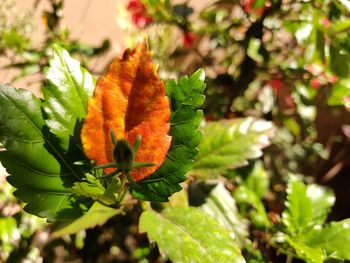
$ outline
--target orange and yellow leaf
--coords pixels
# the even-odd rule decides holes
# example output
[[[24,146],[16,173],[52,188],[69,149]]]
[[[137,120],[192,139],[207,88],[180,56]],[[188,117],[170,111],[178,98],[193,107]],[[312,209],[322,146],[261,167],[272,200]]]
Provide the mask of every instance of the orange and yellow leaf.
[[[155,171],[163,162],[170,147],[171,137],[167,135],[170,128],[168,121],[170,116],[170,108],[169,101],[165,94],[164,86],[163,82],[158,79],[156,65],[152,63],[152,55],[148,48],[147,40],[145,37],[142,41],[138,42],[136,46],[132,51],[126,50],[122,59],[117,59],[113,61],[106,75],[99,78],[96,85],[93,98],[90,98],[88,104],[88,113],[84,122],[81,135],[84,151],[87,157],[95,161],[97,165],[109,162],[113,162],[113,146],[110,134],[110,128],[114,131],[118,140],[125,139],[133,146],[135,139],[139,133],[142,137],[141,145],[134,161],[152,163],[156,166],[134,169],[131,174],[135,181],[142,180]]]

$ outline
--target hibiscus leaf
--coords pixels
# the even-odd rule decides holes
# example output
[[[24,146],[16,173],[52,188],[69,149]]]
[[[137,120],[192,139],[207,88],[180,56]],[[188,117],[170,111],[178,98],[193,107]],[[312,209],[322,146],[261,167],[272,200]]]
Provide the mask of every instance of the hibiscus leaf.
[[[219,223],[212,217],[200,209],[192,207],[170,207],[163,210],[161,214],[153,211],[146,211],[142,213],[140,220],[140,230],[147,232],[148,237],[151,241],[155,240],[159,247],[160,251],[168,256],[172,262],[241,262],[245,262],[239,250],[238,245],[230,231]]]
[[[310,246],[316,248],[321,248],[327,252],[327,255],[334,257],[343,259],[350,260],[350,218],[337,222],[332,222],[328,224],[323,228],[319,227],[315,227],[305,235],[306,243]]]
[[[307,186],[301,181],[295,177],[293,177],[288,181],[287,195],[285,203],[285,208],[282,215],[282,220],[290,234],[295,235],[299,233],[302,233],[310,229],[310,227],[316,222],[313,222],[313,213],[312,204],[310,199],[307,194]]]
[[[53,49],[54,51],[53,57],[50,61],[50,67],[47,68],[45,72],[49,85],[42,90],[44,98],[43,108],[48,117],[45,121],[51,132],[56,135],[62,148],[67,151],[69,147],[70,137],[74,135],[75,126],[78,120],[82,120],[85,116],[87,111],[87,103],[88,99],[93,93],[95,82],[91,74],[85,69],[81,67],[79,62],[71,57],[68,52],[59,46],[55,45]],[[80,136],[76,136],[75,140],[79,140]],[[80,141],[75,141],[77,145]]]
[[[172,137],[172,142],[165,161],[159,169],[144,181],[141,181],[131,186],[131,192],[134,197],[143,200],[158,201],[162,202],[167,201],[169,196],[181,189],[180,183],[186,179],[185,174],[192,168],[194,163],[193,159],[198,153],[197,147],[200,142],[202,137],[202,133],[198,128],[201,121],[203,113],[199,109],[203,103],[205,98],[203,92],[205,88],[204,77],[204,72],[199,70],[190,77],[183,77],[177,83],[172,80],[168,81],[165,87],[167,95],[171,101],[170,134]]]
[[[0,85],[0,140],[7,150],[0,152],[0,160],[10,175],[7,180],[17,189],[13,194],[27,204],[23,210],[41,217],[45,217],[49,220],[60,219],[68,219],[78,217],[82,212],[82,208],[78,205],[77,200],[73,197],[71,188],[74,182],[78,180],[81,175],[74,168],[60,148],[54,142],[52,134],[48,132],[41,110],[41,103],[39,99],[34,96],[28,91],[20,89],[16,89],[9,85]]]
[[[307,262],[314,263],[320,263],[324,262],[325,256],[321,248],[319,247],[312,247],[305,244],[299,239],[294,239],[286,234],[285,238],[289,245],[294,249],[296,254]]]
[[[53,233],[54,238],[60,237],[64,235],[73,234],[85,229],[92,228],[98,225],[100,226],[104,224],[112,217],[122,212],[121,210],[109,207],[102,204],[98,202],[94,202],[94,203],[86,213],[82,216],[74,220],[69,221],[59,222],[56,226],[56,228]]]
[[[194,167],[189,174],[193,175],[202,179],[215,178],[220,175],[226,175],[229,171],[241,166],[247,165],[249,159],[259,158],[262,154],[262,149],[270,144],[269,139],[273,132],[273,126],[271,122],[256,119],[249,117],[246,118],[207,123],[204,129],[204,138],[199,147],[199,153],[196,158]]]

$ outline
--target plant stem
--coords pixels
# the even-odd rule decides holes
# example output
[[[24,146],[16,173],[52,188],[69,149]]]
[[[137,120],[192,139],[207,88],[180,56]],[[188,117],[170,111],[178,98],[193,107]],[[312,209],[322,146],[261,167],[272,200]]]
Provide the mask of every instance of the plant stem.
[[[128,190],[128,186],[126,184],[127,179],[125,173],[123,173],[122,176],[120,189],[118,194],[117,203],[120,203],[124,198]]]
[[[126,186],[121,193],[119,193],[117,201],[119,204],[122,200],[123,201],[124,198],[128,190],[128,186]]]
[[[119,192],[123,191],[124,188],[126,183],[127,177],[126,179],[125,173],[122,173],[121,180],[121,184],[120,188],[121,190]]]
[[[293,259],[293,256],[291,255],[287,255],[286,263],[292,263]]]

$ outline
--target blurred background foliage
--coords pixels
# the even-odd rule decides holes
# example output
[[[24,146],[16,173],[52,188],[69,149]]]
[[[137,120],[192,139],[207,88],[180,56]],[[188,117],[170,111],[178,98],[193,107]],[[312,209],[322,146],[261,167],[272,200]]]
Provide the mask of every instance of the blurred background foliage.
[[[207,86],[204,110],[206,121],[252,116],[274,122],[275,130],[271,146],[265,149],[263,156],[243,167],[228,171],[221,180],[232,193],[238,205],[241,216],[251,219],[253,225],[248,229],[243,223],[240,232],[249,234],[252,241],[244,246],[244,255],[253,262],[285,262],[278,250],[266,244],[266,231],[259,231],[280,220],[288,179],[291,174],[299,175],[305,182],[313,182],[328,186],[334,190],[336,202],[327,220],[339,220],[350,217],[349,193],[350,176],[350,2],[342,0],[291,1],[287,0],[185,1],[153,0],[130,0],[118,5],[115,12],[116,25],[105,25],[111,27],[120,26],[123,30],[123,42],[129,47],[142,33],[147,33],[162,80],[191,74],[198,68],[205,69]],[[2,175],[0,183],[0,261],[21,262],[167,262],[167,258],[160,256],[156,246],[149,243],[145,235],[138,233],[137,224],[141,205],[136,206],[123,217],[116,217],[108,221],[106,225],[54,240],[49,234],[51,230],[44,220],[31,216],[21,211],[21,204],[10,195],[12,190]],[[49,11],[42,12],[42,21],[45,26],[45,37],[39,45],[33,45],[31,35],[35,27],[31,12],[16,14],[14,0],[3,0],[0,4],[0,57],[10,58],[11,63],[4,68],[19,68],[19,74],[14,77],[13,81],[35,73],[42,73],[47,65],[53,44],[59,44],[89,68],[89,61],[111,49],[110,40],[102,40],[100,46],[93,46],[71,38],[69,28],[61,26],[63,1],[51,0]],[[199,193],[208,193],[210,178],[197,176],[193,174],[184,190],[170,201],[181,205],[196,204]],[[251,252],[258,247],[264,255]],[[236,141],[237,148],[246,138]],[[44,78],[39,78],[39,85],[45,84]],[[36,0],[33,6],[34,11],[40,0]]]

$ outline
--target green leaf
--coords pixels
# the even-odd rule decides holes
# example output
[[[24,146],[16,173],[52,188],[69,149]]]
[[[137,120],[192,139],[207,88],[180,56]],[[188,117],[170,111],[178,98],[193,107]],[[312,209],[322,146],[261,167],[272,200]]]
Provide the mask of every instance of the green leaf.
[[[345,103],[344,97],[350,97],[350,79],[348,78],[347,78],[339,81],[339,82],[332,86],[329,97],[328,98],[328,104],[332,106],[344,105]]]
[[[331,190],[325,187],[313,184],[306,186],[304,183],[293,177],[288,183],[286,207],[282,216],[283,222],[286,226],[290,236],[286,236],[286,240],[294,249],[299,257],[303,258],[308,262],[323,262],[325,253],[324,250],[333,257],[346,257],[347,254],[350,258],[350,253],[346,254],[350,247],[347,245],[340,250],[340,255],[336,249],[340,244],[348,244],[350,240],[349,236],[350,232],[343,234],[349,226],[350,221],[346,221],[333,223],[323,228],[321,226],[325,221],[330,210],[335,201],[335,197]]]
[[[225,188],[224,183],[219,183],[210,193],[205,202],[201,207],[203,210],[213,217],[222,225],[233,233],[238,243],[242,246],[245,240],[248,235],[247,228],[247,222],[241,218],[238,212],[235,201],[229,192]]]
[[[253,191],[244,186],[239,186],[234,192],[234,197],[237,202],[240,206],[242,212],[250,217],[252,223],[258,228],[267,228],[271,226],[271,224],[268,217],[264,206],[258,195]]]
[[[246,178],[243,178],[242,185],[246,187],[256,194],[255,195],[259,198],[263,197],[268,191],[269,189],[269,177],[267,172],[264,167],[262,162],[260,161],[256,161],[251,171]]]
[[[197,208],[191,207],[186,208],[174,207],[165,208],[162,213],[157,213],[153,211],[146,211],[142,213],[140,220],[140,231],[146,231],[150,240],[156,240],[161,252],[165,253],[173,262],[199,262],[203,263],[208,262],[246,262],[241,255],[237,245],[233,238],[229,234],[227,229],[222,226],[213,218]]]
[[[350,19],[346,19],[344,20],[340,20],[332,21],[331,27],[330,30],[331,32],[336,33],[346,32],[350,27]]]
[[[332,45],[331,45],[329,49],[330,49],[330,59],[329,57],[330,68],[335,74],[341,77],[349,77],[349,61],[350,57],[347,53],[340,49]]]
[[[199,153],[196,158],[194,167],[191,171],[190,174],[204,179],[226,174],[231,169],[246,165],[248,159],[252,159],[260,157],[262,153],[261,149],[269,145],[269,138],[273,132],[273,125],[269,122],[248,117],[248,118],[207,123],[204,129],[204,138],[199,147]]]
[[[63,224],[58,226],[56,230],[53,233],[53,237],[57,238],[68,234],[73,234],[85,229],[92,228],[98,225],[104,225],[107,220],[121,212],[121,210],[116,209],[108,207],[96,201],[91,207],[84,215],[73,221],[68,222],[64,222]]]
[[[343,8],[348,14],[350,11],[350,6],[348,2],[349,1],[339,0],[338,1],[334,1],[338,4],[338,6]]]
[[[305,238],[307,245],[317,248],[321,248],[325,250],[329,256],[350,260],[350,219],[346,219],[339,222],[332,222],[323,228],[319,227],[314,227],[313,230],[308,233]]]
[[[0,84],[0,139],[7,151],[0,151],[0,161],[10,175],[7,179],[11,185],[18,189],[13,194],[27,204],[24,209],[29,213],[48,218],[48,220],[73,218],[79,216],[82,212],[82,208],[77,208],[77,201],[72,196],[71,186],[80,176],[73,168],[59,148],[52,141],[51,134],[47,132],[44,125],[45,123],[41,111],[41,102],[28,91],[14,88],[12,86]]]
[[[181,78],[177,83],[172,80],[168,81],[165,86],[166,92],[170,100],[171,110],[170,124],[171,124],[170,134],[172,137],[171,145],[166,159],[160,168],[153,174],[144,181],[132,185],[130,190],[134,197],[143,200],[158,201],[163,202],[168,201],[168,197],[174,193],[181,190],[180,183],[186,179],[185,174],[192,168],[194,163],[193,158],[197,155],[198,151],[197,147],[202,137],[202,133],[198,128],[201,121],[203,113],[199,109],[206,98],[202,95],[205,88],[204,77],[204,73],[201,69],[188,78],[186,77]]]
[[[103,195],[106,190],[104,186],[101,184],[100,180],[96,179],[93,175],[88,174],[86,175],[87,179],[86,181],[78,182],[75,183],[73,189],[74,193],[78,195],[83,196],[89,197],[95,200],[96,200]]]
[[[84,179],[80,182],[76,182],[73,187],[74,194],[80,196],[84,196],[101,202],[107,205],[114,205],[117,201],[117,193],[119,192],[121,186],[120,184],[120,180],[117,180],[114,178],[107,184],[107,190],[100,180],[93,175],[87,173]]]
[[[265,3],[265,0],[255,0],[253,3],[253,8],[259,8],[264,7]]]
[[[71,138],[75,133],[74,144],[79,144],[79,121],[85,117],[88,97],[92,95],[94,84],[93,78],[85,69],[81,68],[79,62],[71,58],[68,52],[58,46],[54,46],[54,57],[50,61],[50,67],[45,71],[50,85],[42,91],[45,99],[43,103],[27,91],[15,89],[6,85],[1,85],[0,96],[0,139],[7,150],[0,153],[0,160],[11,175],[7,180],[17,189],[13,194],[27,204],[24,209],[29,213],[52,220],[59,219],[71,219],[80,216],[87,208],[74,195],[72,188],[73,184],[83,178],[82,169],[78,169],[72,164],[76,161],[84,159],[83,153],[76,147],[69,147],[72,145]],[[42,107],[46,113],[42,116]]]
[[[293,234],[303,233],[307,229],[309,229],[312,222],[313,216],[312,209],[312,205],[311,201],[307,195],[307,188],[304,183],[293,177],[289,180],[287,190],[287,200],[285,203],[285,209],[282,215],[282,220],[286,227],[289,233]]]
[[[247,50],[247,54],[250,55],[248,56],[258,63],[262,63],[263,61],[263,57],[259,52],[260,47],[261,49],[261,40],[256,38],[251,38],[253,39],[250,39]]]
[[[68,150],[70,137],[74,135],[75,126],[78,120],[82,120],[86,115],[87,111],[87,103],[88,99],[93,93],[95,82],[91,74],[85,69],[81,67],[79,62],[70,57],[67,51],[56,45],[53,47],[54,53],[53,57],[50,61],[50,67],[47,68],[45,73],[49,83],[49,85],[42,90],[44,97],[43,108],[48,117],[46,120],[46,124],[54,134],[58,137],[61,147],[66,151]]]
[[[2,37],[0,41],[0,45],[2,45],[8,48],[13,49],[17,52],[21,52],[22,51],[28,47],[30,43],[29,39],[25,38],[25,36],[21,34],[14,28],[10,29],[10,30],[2,32]]]
[[[298,257],[299,257],[305,260],[306,262],[311,263],[320,263],[324,262],[324,255],[322,249],[318,248],[314,248],[306,245],[299,240],[295,240],[288,236],[285,236],[286,240],[289,244],[295,251]]]
[[[17,223],[15,219],[11,217],[2,217],[4,218],[0,218],[0,238],[1,236],[0,248],[2,252],[2,259],[4,259],[4,252],[7,252],[8,254],[13,250],[15,245],[13,241],[19,233],[17,226]]]
[[[332,190],[323,186],[313,184],[307,186],[307,195],[311,202],[312,208],[312,212],[313,216],[312,219],[314,223],[319,224],[324,224],[330,211],[332,206],[334,205],[335,199],[334,192],[333,194]]]

